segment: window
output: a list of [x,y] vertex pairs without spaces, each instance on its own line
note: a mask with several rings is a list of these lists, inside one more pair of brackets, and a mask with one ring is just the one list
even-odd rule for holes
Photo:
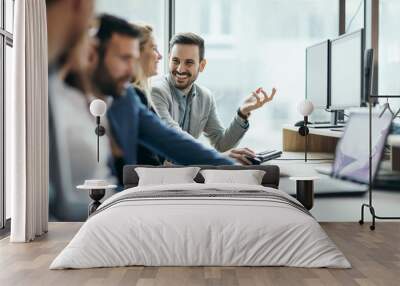
[[5,173],[4,166],[4,138],[5,140],[4,131],[4,91],[4,74],[3,76],[4,62],[3,52],[4,50],[4,35],[0,35],[0,63],[1,67],[0,74],[1,75],[0,80],[0,96],[1,94],[0,101],[0,228],[4,228],[5,218],[5,196],[4,189],[5,191],[4,184]]
[[14,13],[14,0],[5,0],[5,30],[11,33],[13,33],[13,29]]
[[[161,53],[165,53],[165,40],[164,36],[165,18],[165,0],[120,0],[116,1],[102,0],[96,0],[96,11],[98,14],[102,13],[106,13],[114,15],[135,23],[145,23],[150,25],[154,28],[154,33],[159,50]],[[159,69],[160,74],[163,70],[163,67],[160,63]]]
[[305,98],[305,48],[310,45],[338,35],[339,25],[339,1],[311,0],[268,0],[264,1],[250,0],[204,0],[176,0],[176,32],[191,31],[199,34],[205,39],[207,64],[205,71],[199,77],[199,83],[212,90],[217,102],[219,115],[225,126],[230,123],[238,107],[246,96],[261,85],[269,92],[274,85],[278,90],[274,101],[261,109],[254,112],[250,119],[251,127],[241,142],[241,146],[248,146],[257,151],[273,148],[282,149],[282,125],[302,119],[296,109],[298,102]]
[[4,153],[5,155],[4,144],[5,138],[4,134],[5,130],[4,113],[5,102],[12,92],[11,79],[13,60],[12,55],[13,37],[14,5],[14,0],[0,0],[0,79],[0,228],[3,228],[5,224],[5,220],[11,217],[10,201],[11,195],[5,189],[4,174],[5,170]]
[[346,23],[346,33],[348,33],[364,28],[364,0],[346,0],[346,17],[345,15]]
[[[8,44],[7,43],[5,50],[5,63],[6,67],[5,68],[5,93],[8,99],[12,91],[12,87],[11,84],[12,80],[11,76],[12,76],[13,63],[12,50],[12,46]],[[6,189],[6,196],[5,194],[6,200],[6,208],[5,212],[6,218],[7,219],[11,218],[11,196],[10,189]]]
[[[396,0],[380,0],[379,12],[380,10],[379,21],[379,75],[378,80],[379,94],[384,95],[396,95],[400,94],[400,83],[399,79],[400,73],[400,31],[399,33],[400,20],[398,13],[400,10],[400,2]],[[399,100],[391,100],[391,106],[399,108],[400,104]]]

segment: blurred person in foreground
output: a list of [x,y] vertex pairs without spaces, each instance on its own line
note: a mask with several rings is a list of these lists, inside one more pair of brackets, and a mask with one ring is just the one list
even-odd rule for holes
[[[106,137],[101,139],[101,159],[98,165],[94,156],[96,149],[94,129],[95,128],[94,119],[88,112],[88,87],[84,82],[83,78],[85,71],[80,70],[87,66],[86,57],[91,48],[86,35],[93,18],[94,0],[46,0],[49,78],[49,119],[50,185],[49,192],[50,220],[83,221],[87,218],[87,205],[90,200],[85,192],[78,192],[75,188],[77,183],[81,184],[83,179],[98,178],[109,178],[110,171],[107,166],[107,157],[110,153]],[[67,86],[66,81],[75,86]]]
[[66,53],[78,42],[89,27],[93,18],[94,6],[94,0],[46,0],[47,24],[48,56],[50,71],[58,68],[60,59],[65,58]]
[[[54,127],[52,144],[58,154],[51,153],[51,166],[57,170],[58,176],[51,170],[53,182],[59,187],[53,191],[50,201],[51,215],[60,220],[84,220],[87,215],[87,207],[91,200],[86,192],[76,190],[76,186],[81,184],[87,179],[104,179],[109,183],[116,183],[116,179],[112,176],[109,162],[111,155],[110,142],[107,134],[101,137],[99,142],[100,154],[99,162],[97,162],[97,151],[95,130],[96,126],[95,118],[89,111],[89,104],[93,97],[90,86],[90,82],[86,76],[89,65],[89,55],[93,47],[90,39],[85,33],[79,42],[70,50],[65,59],[60,59],[60,68],[57,75],[60,80],[54,80],[52,87],[52,93],[50,101],[52,112],[52,123]],[[102,125],[108,126],[103,118]],[[108,191],[107,197],[114,192]]]

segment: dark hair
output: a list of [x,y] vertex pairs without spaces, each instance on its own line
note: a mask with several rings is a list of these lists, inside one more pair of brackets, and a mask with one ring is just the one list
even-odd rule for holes
[[125,20],[108,14],[103,14],[98,17],[99,23],[99,28],[97,32],[96,37],[98,40],[100,46],[104,46],[111,38],[113,34],[119,34],[127,36],[134,38],[141,38],[141,32],[136,26],[131,24]]
[[203,60],[205,55],[205,51],[204,42],[203,38],[193,33],[189,32],[185,33],[179,33],[173,36],[171,40],[170,41],[170,46],[169,44],[170,52],[175,44],[194,45],[198,46],[199,50],[200,60]]

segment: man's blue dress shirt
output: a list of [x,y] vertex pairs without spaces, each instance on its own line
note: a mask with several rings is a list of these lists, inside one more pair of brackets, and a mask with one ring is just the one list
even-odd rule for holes
[[182,165],[201,165],[205,164],[216,165],[234,165],[233,161],[223,156],[214,150],[205,146],[198,142],[189,135],[167,126],[154,114],[145,106],[141,103],[134,89],[135,88],[129,87],[124,96],[115,97],[110,107],[107,112],[107,115],[114,138],[124,154],[124,164],[136,164],[137,158],[137,145],[141,144],[155,153],[164,157],[174,163]]

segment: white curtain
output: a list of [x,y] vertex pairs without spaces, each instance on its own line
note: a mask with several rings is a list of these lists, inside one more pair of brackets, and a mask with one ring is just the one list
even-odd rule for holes
[[17,0],[15,4],[14,45],[13,49],[14,55],[13,92],[12,96],[6,99],[6,107],[6,187],[11,189],[11,233],[10,242],[28,242],[48,231],[48,225],[48,142],[48,85],[47,32],[45,0]]

